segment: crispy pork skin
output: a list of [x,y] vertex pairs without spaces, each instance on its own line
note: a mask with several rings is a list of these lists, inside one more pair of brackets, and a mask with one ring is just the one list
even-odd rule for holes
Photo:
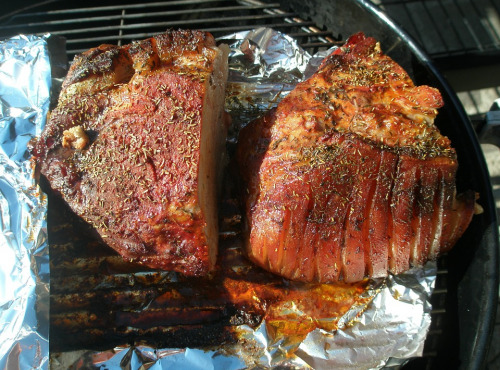
[[74,211],[95,227],[103,239],[126,259],[134,260],[154,268],[177,271],[190,276],[203,276],[213,269],[216,260],[218,236],[217,213],[217,176],[220,172],[227,128],[224,122],[223,110],[227,72],[227,48],[216,46],[213,36],[205,32],[172,30],[151,38],[124,46],[101,45],[76,57],[63,84],[57,107],[52,111],[45,129],[32,151],[41,171],[48,180],[54,191],[58,192]]
[[437,110],[443,103],[439,91],[427,86],[415,86],[405,71],[396,63],[381,52],[379,42],[360,33],[352,36],[345,45],[326,58],[315,75],[299,85],[269,113],[245,127],[240,133],[237,158],[244,183],[244,204],[247,227],[247,250],[249,258],[258,265],[272,272],[293,280],[321,282],[356,282],[368,277],[382,277],[390,273],[400,273],[414,266],[419,266],[451,248],[466,229],[475,211],[475,193],[468,192],[457,197],[455,181],[457,166],[456,152],[434,124]]

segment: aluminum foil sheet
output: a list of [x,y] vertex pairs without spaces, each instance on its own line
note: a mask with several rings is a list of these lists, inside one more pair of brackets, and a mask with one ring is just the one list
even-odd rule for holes
[[[203,349],[189,348],[157,348],[145,346],[110,348],[104,351],[81,351],[59,354],[52,364],[54,368],[71,368],[136,369],[140,368],[213,369],[231,369],[283,367],[325,369],[335,368],[350,369],[369,369],[396,368],[412,357],[421,356],[430,321],[430,297],[436,280],[436,265],[430,262],[425,268],[415,269],[401,275],[372,281],[365,293],[367,304],[355,306],[338,321],[338,330],[314,329],[298,343],[276,337],[265,321],[255,328],[241,324],[237,329],[241,343],[218,348]],[[19,88],[25,94],[37,84],[36,98],[15,98],[20,104],[13,108],[13,99],[8,99],[2,94],[2,170],[0,182],[3,236],[2,249],[4,257],[0,263],[2,270],[2,331],[0,338],[1,345],[2,367],[10,360],[36,367],[46,367],[48,352],[47,329],[34,318],[42,306],[47,313],[48,283],[48,259],[43,215],[46,199],[34,188],[25,148],[29,136],[38,134],[46,114],[50,77],[28,77],[24,74],[7,74],[2,70],[2,93],[6,81],[25,80],[30,87]],[[312,56],[300,48],[296,41],[285,35],[267,28],[228,35],[218,41],[231,45],[230,69],[226,108],[233,118],[233,126],[229,141],[235,144],[238,130],[248,122],[273,106],[299,82],[312,74],[328,51]],[[3,45],[3,56],[25,55],[22,62],[29,55],[43,55],[43,39],[18,38],[14,43]],[[30,130],[20,130],[10,122],[21,115],[25,118],[25,111],[30,112],[28,120]],[[297,305],[284,308],[292,315],[302,315]],[[34,68],[40,74],[49,70],[46,63]],[[31,356],[15,357],[16,353],[29,351]],[[13,219],[19,224],[14,228]]]
[[45,217],[47,204],[46,197],[39,189],[35,182],[27,145],[32,138],[39,135],[44,125],[50,102],[51,69],[46,37],[18,36],[0,43],[0,94],[1,102],[0,125],[0,191],[1,231],[0,248],[1,252],[0,265],[0,368],[16,369],[27,368],[48,368],[49,261]]

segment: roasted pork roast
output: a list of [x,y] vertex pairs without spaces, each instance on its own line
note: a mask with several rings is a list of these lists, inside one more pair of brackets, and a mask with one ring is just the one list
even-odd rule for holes
[[74,212],[94,226],[104,241],[126,259],[137,261],[153,268],[177,271],[189,276],[203,276],[213,269],[216,260],[218,237],[217,188],[227,129],[223,111],[227,73],[227,48],[216,46],[213,36],[205,32],[172,30],[151,38],[124,46],[101,45],[76,57],[63,84],[57,107],[51,113],[44,131],[32,151],[41,171],[54,191],[60,194]]
[[319,69],[311,78],[300,84],[269,113],[246,126],[240,133],[237,157],[244,185],[244,205],[247,228],[247,254],[252,261],[265,269],[289,279],[312,282],[356,282],[368,277],[383,277],[389,273],[400,273],[414,266],[420,266],[451,248],[466,229],[476,209],[476,194],[472,191],[456,196],[457,155],[448,138],[442,135],[434,124],[437,111],[443,104],[440,92],[428,86],[415,86],[404,69],[382,52],[377,41],[360,33],[352,36],[347,43],[325,58]]

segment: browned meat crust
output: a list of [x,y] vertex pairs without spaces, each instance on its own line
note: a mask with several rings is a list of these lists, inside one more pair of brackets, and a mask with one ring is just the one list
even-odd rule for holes
[[427,86],[415,86],[405,71],[396,63],[380,51],[379,43],[358,33],[323,61],[319,71],[308,80],[300,84],[270,113],[243,129],[239,138],[238,159],[245,184],[245,212],[248,228],[247,252],[251,260],[263,268],[290,279],[315,282],[358,281],[368,276],[375,277],[387,276],[388,272],[399,273],[434,258],[452,247],[468,226],[475,209],[475,195],[472,191],[456,198],[455,176],[457,168],[456,154],[448,138],[441,135],[434,123],[438,108],[443,104],[439,91]]
[[222,113],[226,75],[226,52],[217,47],[211,34],[195,31],[169,31],[161,35],[122,47],[103,44],[76,57],[63,84],[57,107],[52,111],[46,127],[33,151],[42,173],[75,212],[95,227],[105,241],[127,259],[133,259],[151,267],[178,271],[188,275],[205,275],[214,267],[217,249],[216,177],[224,146],[226,128],[223,124]]

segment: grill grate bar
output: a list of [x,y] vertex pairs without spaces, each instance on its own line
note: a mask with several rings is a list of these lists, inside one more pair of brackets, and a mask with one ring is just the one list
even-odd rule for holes
[[16,15],[12,18],[30,18],[51,15],[62,15],[75,14],[112,11],[122,10],[143,9],[148,8],[146,9],[169,6],[176,6],[195,5],[226,2],[233,3],[233,0],[173,0],[175,1],[161,2],[140,3],[134,4],[122,4],[118,6],[100,6],[94,7],[72,8],[59,9],[40,12],[36,12],[24,13]]
[[[248,30],[248,26],[244,25],[240,26],[216,27],[211,28],[207,27],[200,28],[201,30],[213,33],[214,34],[224,35],[229,33]],[[339,45],[340,41],[328,41],[324,41],[300,43],[301,47],[307,50],[317,50],[320,48],[328,48]],[[117,41],[118,44],[122,44],[122,40],[136,40],[153,36],[158,32],[152,32],[148,33],[121,34],[112,38]],[[82,42],[89,43],[95,45],[101,42],[109,41],[110,37],[102,37],[88,38],[81,39],[73,39],[67,41],[68,46]],[[288,23],[276,23],[269,26],[275,29],[279,29],[286,32],[286,28],[295,27],[296,25]],[[88,46],[81,48],[67,48],[67,55],[76,55],[88,50]],[[295,38],[311,36],[311,33],[295,33]],[[305,22],[305,24],[312,24],[312,22]]]
[[[89,32],[114,31],[123,30],[121,31],[148,28],[161,28],[177,26],[189,26],[215,23],[219,23],[241,21],[261,21],[276,18],[276,15],[256,15],[252,16],[243,16],[223,17],[216,19],[209,18],[191,19],[162,22],[141,23],[125,25],[109,26],[103,26],[88,28],[72,29],[68,29],[50,32],[54,35],[62,35],[83,34],[88,35]],[[93,38],[85,37],[85,40],[96,40],[107,39],[105,38]],[[81,40],[69,39],[68,43],[80,42]],[[287,13],[287,15],[292,15],[295,13]],[[248,25],[245,26],[248,30]]]
[[[202,27],[199,29],[206,31],[216,33],[216,32],[220,33],[234,31],[248,30],[248,25],[241,25],[243,26],[219,27]],[[113,36],[113,39],[119,40],[123,40],[125,39],[130,40],[143,38],[150,37],[156,34],[158,32],[143,32],[145,33],[140,33],[124,34],[116,36]],[[110,39],[110,37],[102,36],[104,37],[89,37],[78,39],[68,39],[67,42],[68,45],[75,44],[83,42],[87,42],[94,43],[105,41]],[[295,24],[285,23],[275,23],[271,25],[275,28],[280,28],[295,27]],[[296,37],[303,36],[310,36],[310,33],[301,33],[303,34],[296,33]],[[317,46],[328,46],[328,43],[317,43],[316,47]],[[307,25],[312,24],[312,22],[303,22]],[[175,26],[178,25],[182,22],[176,22]],[[175,24],[170,23],[165,26],[171,25]]]
[[[61,19],[39,22],[32,22],[25,25],[27,27],[46,27],[70,24],[73,26],[77,23],[106,22],[114,20],[122,20],[120,21],[138,19],[152,16],[156,17],[165,16],[188,15],[192,13],[192,10],[177,10],[163,11],[151,13],[140,13],[126,14],[126,9],[122,9],[121,15],[96,16],[83,18]],[[276,3],[271,3],[273,4],[248,6],[234,6],[222,7],[206,8],[196,9],[197,13],[214,12],[238,12],[244,10],[257,10],[271,8],[280,6]],[[5,25],[4,29],[14,28],[18,27],[18,25]]]
[[32,12],[13,16],[0,29],[0,35],[10,36],[19,33],[28,33],[39,35],[48,33],[66,37],[67,53],[70,60],[77,54],[101,43],[122,44],[143,38],[150,37],[169,28],[195,28],[211,32],[217,37],[260,26],[272,27],[297,39],[303,48],[312,53],[324,48],[329,48],[340,43],[330,32],[317,28],[314,23],[298,18],[296,13],[281,11],[277,2],[267,3],[256,0],[177,0],[168,2],[152,2],[141,4],[134,3],[117,6],[99,6],[71,9],[59,9],[42,12]]
[[[210,28],[204,27],[199,29],[215,34],[224,35],[229,33],[248,30],[248,26],[243,25],[241,26],[219,27]],[[340,41],[318,41],[320,42],[300,43],[301,47],[307,50],[316,50],[320,48],[329,48],[338,45]],[[122,40],[136,40],[153,36],[158,32],[151,32],[149,33],[144,33],[122,34],[118,36],[114,36],[112,40],[117,40],[117,44],[122,44]],[[103,37],[97,37],[95,38],[89,38],[68,40],[68,46],[81,42],[90,43],[95,45],[101,42],[109,41],[109,38]],[[83,47],[81,48],[67,48],[67,55],[76,55],[88,50],[88,47]],[[285,23],[275,23],[270,26],[276,29],[279,29],[286,32],[286,28],[295,27],[296,25]],[[296,34],[296,39],[300,36],[311,36],[310,32],[301,34]],[[305,23],[309,25],[309,22]]]

